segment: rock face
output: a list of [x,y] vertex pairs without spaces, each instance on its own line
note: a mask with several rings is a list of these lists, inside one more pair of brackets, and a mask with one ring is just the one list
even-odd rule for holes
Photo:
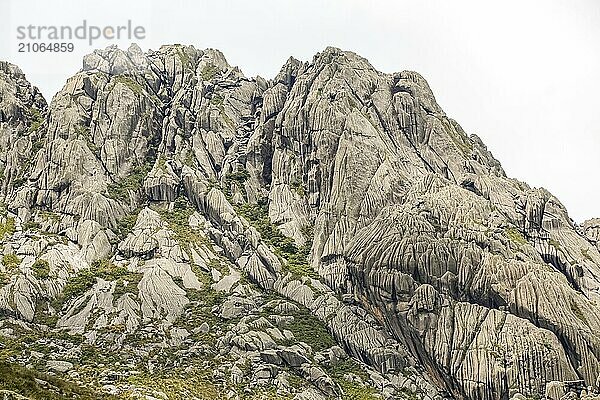
[[60,374],[72,382],[115,395],[175,398],[416,398],[431,399],[594,398],[600,383],[600,224],[595,220],[576,226],[561,203],[548,192],[510,178],[477,136],[469,136],[441,110],[425,80],[415,72],[380,73],[358,55],[329,47],[307,63],[290,58],[273,80],[247,78],[218,51],[175,45],[144,53],[139,48],[98,50],[84,59],[83,67],[54,98],[49,107],[15,66],[0,62],[0,139],[2,268],[0,339],[13,346],[8,360]]

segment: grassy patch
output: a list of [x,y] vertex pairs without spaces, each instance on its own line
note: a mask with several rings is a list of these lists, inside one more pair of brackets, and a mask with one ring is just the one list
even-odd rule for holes
[[172,372],[164,375],[160,374],[144,375],[136,375],[128,377],[128,382],[132,384],[161,391],[167,395],[169,399],[192,398],[207,399],[218,399],[223,397],[223,394],[217,385],[212,382],[212,368],[205,370],[197,370],[192,374],[187,374],[182,371]]
[[9,216],[4,224],[0,223],[0,238],[2,238],[6,235],[8,234],[9,236],[15,233],[15,222],[14,218],[10,217]]
[[511,241],[519,246],[528,244],[527,240],[523,237],[520,231],[513,227],[509,228],[508,227],[505,231],[506,235],[509,239]]
[[224,102],[224,98],[220,95],[218,94],[216,94],[212,96],[210,100],[210,104],[217,106],[222,106]]
[[200,73],[202,80],[206,81],[210,81],[211,80],[217,75],[218,71],[219,71],[217,66],[213,64],[206,64],[208,65],[204,66]]
[[9,390],[15,392],[33,399],[45,399],[49,400],[70,398],[71,399],[110,399],[115,398],[104,394],[99,394],[52,376],[46,375],[33,370],[28,369],[16,364],[0,361],[0,389]]
[[219,111],[220,115],[224,120],[227,125],[233,129],[235,129],[235,125],[233,121],[227,114],[225,110],[224,104],[225,100],[221,95],[217,94],[214,94],[210,100],[210,104],[216,107]]
[[581,249],[581,253],[584,258],[589,261],[593,261],[592,257],[589,254],[587,249]]
[[61,218],[59,214],[50,211],[40,210],[39,213],[40,217],[45,221],[60,222]]
[[138,215],[141,209],[139,208],[134,211],[126,215],[117,222],[117,228],[118,240],[119,242],[126,238],[128,234],[132,232],[134,226],[137,220]]
[[174,204],[173,211],[169,211],[162,209],[155,209],[161,216],[162,219],[168,223],[169,228],[174,234],[174,238],[188,255],[192,260],[191,247],[192,245],[202,243],[208,246],[211,246],[210,241],[199,232],[193,229],[189,225],[189,218],[196,211],[186,197],[180,196],[175,200]]
[[180,60],[183,67],[186,68],[192,68],[193,64],[192,60],[189,56],[185,51],[185,49],[181,47],[176,47],[176,52]]
[[119,181],[108,185],[107,193],[109,197],[115,200],[128,203],[129,201],[129,192],[138,192],[141,188],[144,180],[151,168],[150,165],[135,166],[128,175]]
[[116,76],[112,79],[115,83],[115,85],[119,83],[122,84],[126,85],[133,93],[137,95],[141,95],[143,91],[143,89],[141,85],[130,77],[121,75],[120,76]]
[[237,207],[236,211],[247,220],[250,224],[256,228],[266,242],[275,248],[275,253],[286,260],[284,264],[284,269],[290,272],[296,277],[308,276],[317,278],[317,275],[308,263],[308,258],[312,244],[310,240],[304,245],[300,247],[296,246],[294,240],[283,235],[275,225],[270,220],[268,216],[268,208],[266,200],[263,200],[255,204],[246,203]]
[[28,130],[29,133],[33,133],[38,131],[41,127],[44,121],[44,117],[42,115],[40,111],[34,108],[30,108],[29,111],[31,118],[31,123]]
[[337,382],[339,384],[343,391],[341,398],[343,400],[378,400],[382,398],[377,395],[377,391],[373,388],[366,385],[361,385],[360,383],[353,381],[348,381],[344,379],[338,379]]
[[417,394],[417,393],[414,392],[407,388],[402,388],[399,390],[401,397],[402,395],[401,399],[410,400],[418,400],[419,398]]
[[12,268],[18,267],[20,265],[21,261],[15,254],[12,253],[3,255],[2,260],[2,265],[9,269]]
[[473,149],[473,145],[468,137],[462,136],[448,120],[444,119],[442,122],[446,132],[452,141],[459,150],[466,156],[470,154]]
[[33,264],[31,267],[35,277],[39,279],[46,279],[49,277],[50,269],[49,263],[45,260],[41,259],[37,259]]
[[357,376],[364,382],[370,379],[368,375],[355,360],[349,358],[328,367],[327,370],[328,375],[342,388],[343,393],[341,397],[344,400],[365,400],[378,399],[376,390],[370,386],[353,381],[348,381],[343,377],[347,374],[352,374]]
[[549,239],[549,245],[552,246],[558,250],[562,249],[561,248],[561,246],[559,242],[553,239]]
[[245,188],[245,182],[249,177],[249,173],[246,169],[242,169],[232,173],[225,174],[225,179],[223,193],[231,203],[232,201],[232,192],[233,186],[240,188],[245,197],[246,193]]
[[129,272],[126,267],[116,266],[109,260],[103,259],[92,263],[91,268],[78,271],[76,275],[70,277],[61,294],[55,304],[55,308],[61,309],[63,304],[74,298],[79,297],[93,287],[96,282],[96,278],[100,278],[109,281],[117,281],[117,287],[119,286],[119,282],[123,283],[123,281],[134,282],[139,281],[140,274]]
[[571,309],[575,316],[585,324],[588,324],[588,322],[584,314],[578,304],[573,300],[571,300]]
[[303,184],[304,183],[300,180],[293,180],[290,184],[291,187],[298,195],[303,196],[305,195],[305,190]]
[[28,221],[22,225],[22,229],[23,231],[27,231],[31,230],[40,229],[41,225],[38,223],[34,221]]
[[314,351],[321,351],[329,348],[335,345],[335,341],[327,329],[324,323],[315,316],[305,307],[300,305],[299,310],[293,313],[294,320],[286,328],[292,332],[297,340],[304,342],[310,345]]

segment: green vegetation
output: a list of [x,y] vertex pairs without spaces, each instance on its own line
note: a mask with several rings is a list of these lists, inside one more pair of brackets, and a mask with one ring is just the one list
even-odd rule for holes
[[85,138],[90,139],[91,135],[91,131],[90,127],[82,124],[79,124],[74,127],[75,131],[76,134]]
[[584,258],[589,261],[593,261],[592,257],[589,255],[588,250],[589,249],[581,249],[581,253]]
[[180,46],[179,45],[176,49],[177,54],[181,62],[183,67],[188,69],[193,67],[193,65],[192,61],[187,53],[186,53],[184,48]]
[[206,64],[208,65],[204,66],[200,73],[202,80],[207,81],[211,80],[217,75],[218,71],[218,67],[213,64]]
[[245,197],[246,194],[244,182],[249,178],[249,173],[246,169],[242,169],[235,172],[226,174],[225,179],[223,191],[224,194],[231,203],[232,201],[232,189],[233,185],[240,188]]
[[579,306],[576,302],[575,300],[571,299],[571,309],[575,316],[585,324],[589,324],[584,314]]
[[10,217],[8,218],[7,218],[5,223],[0,223],[0,239],[4,237],[6,234],[10,235],[14,234],[15,230],[15,222],[14,218]]
[[402,394],[402,399],[409,400],[418,400],[419,398],[416,393],[407,388],[401,388],[400,391],[401,396]]
[[283,235],[275,225],[269,220],[267,203],[264,199],[255,204],[246,203],[237,207],[236,211],[257,229],[263,239],[269,244],[275,248],[275,253],[286,260],[284,264],[284,268],[298,278],[303,276],[307,276],[317,278],[317,275],[308,263],[308,258],[312,245],[312,241],[308,240],[306,244],[300,247],[296,246],[294,240]]
[[558,250],[562,249],[561,248],[561,246],[559,242],[553,239],[549,239],[549,245],[552,246]]
[[32,142],[32,154],[35,155],[38,151],[42,149],[43,145],[44,144],[42,140],[36,140]]
[[166,172],[167,171],[166,166],[166,159],[164,154],[161,154],[158,159],[158,167],[162,172]]
[[168,223],[169,229],[173,231],[174,235],[174,239],[178,242],[182,249],[191,257],[191,245],[195,243],[203,243],[209,246],[211,245],[208,239],[201,234],[190,227],[188,221],[190,217],[195,211],[194,207],[191,204],[186,197],[180,196],[175,200],[173,210],[171,212],[159,208],[154,210],[161,214],[162,219]]
[[140,280],[140,274],[129,272],[126,267],[120,266],[116,266],[108,259],[94,261],[89,269],[83,269],[77,272],[77,274],[69,278],[60,296],[55,303],[54,308],[60,309],[65,303],[73,298],[80,296],[93,287],[96,282],[96,278],[100,278],[109,281],[117,281],[117,287],[124,287],[123,281],[136,282]]
[[39,213],[40,217],[45,221],[49,221],[58,222],[61,220],[60,215],[54,212],[41,210]]
[[300,180],[293,180],[290,184],[291,187],[298,195],[303,196],[305,195],[305,190],[303,184],[304,183]]
[[355,109],[359,108],[357,103],[356,102],[351,96],[347,96],[346,98],[351,109]]
[[134,226],[137,220],[138,215],[141,210],[140,207],[132,212],[126,215],[117,222],[118,242],[126,238],[128,234],[132,232]]
[[205,322],[210,326],[210,331],[206,333],[201,332],[193,333],[194,340],[213,346],[218,336],[214,328],[219,326],[219,329],[226,329],[226,325],[235,321],[231,320],[226,320],[212,312],[212,308],[217,305],[221,305],[227,297],[226,293],[217,291],[210,287],[212,282],[211,278],[204,272],[195,270],[196,275],[202,283],[202,287],[200,290],[188,289],[186,294],[191,301],[185,308],[185,312],[176,321],[175,325],[183,327],[191,331]]
[[49,263],[45,260],[41,259],[37,259],[33,264],[31,267],[35,277],[39,279],[46,279],[49,277],[50,269]]
[[286,327],[294,334],[295,338],[310,345],[314,351],[321,351],[329,348],[335,345],[335,341],[327,329],[324,323],[314,315],[306,307],[299,305],[299,311],[293,313],[294,320]]
[[225,121],[228,126],[232,128],[235,128],[235,124],[227,114],[225,110],[224,104],[225,100],[224,99],[221,95],[217,94],[214,94],[210,100],[210,104],[213,105],[219,109],[220,115]]
[[102,259],[93,262],[89,271],[96,277],[109,281],[113,281],[121,279],[128,279],[135,280],[137,276],[131,276],[137,274],[129,272],[126,267],[122,266],[118,266],[114,265],[111,261],[106,259]]
[[137,95],[141,95],[143,91],[143,89],[141,85],[136,81],[130,77],[122,75],[121,75],[113,77],[113,81],[115,85],[120,83],[126,85],[133,93]]
[[5,361],[0,361],[0,389],[12,391],[22,395],[34,399],[56,400],[68,398],[73,399],[110,399],[114,397],[103,394],[101,395],[62,380],[56,377],[47,375],[34,371],[13,363],[9,363]]
[[41,225],[38,223],[34,221],[28,221],[22,225],[22,229],[23,231],[27,231],[35,229],[40,229]]
[[375,395],[378,392],[373,388],[355,381],[348,381],[343,377],[347,374],[353,374],[357,376],[363,381],[367,381],[369,378],[368,374],[362,369],[358,363],[352,359],[349,358],[327,368],[327,372],[332,378],[343,390],[342,399],[345,400],[372,400],[380,398]]
[[520,231],[513,227],[505,229],[505,232],[507,236],[510,240],[518,245],[525,245],[528,243],[527,241],[522,235]]
[[[51,327],[55,327],[58,321],[59,317],[55,312],[51,312],[48,306],[48,302],[44,299],[44,300],[36,302],[33,322]],[[65,334],[64,332],[61,334]]]
[[71,299],[80,296],[92,287],[96,281],[96,280],[93,274],[90,270],[85,269],[80,271],[75,275],[69,278],[61,294],[57,300],[57,304],[55,304],[55,308],[60,309],[62,305]]
[[217,399],[222,397],[221,389],[212,382],[212,368],[205,370],[195,370],[193,374],[188,374],[182,371],[173,372],[162,374],[155,373],[151,375],[133,375],[128,378],[129,383],[158,390],[166,394],[169,399],[189,398],[210,399]]
[[2,260],[2,265],[6,267],[7,268],[14,268],[19,266],[21,262],[21,261],[15,254],[11,253],[3,255]]
[[468,137],[461,135],[453,125],[447,119],[443,119],[442,122],[445,131],[451,139],[457,148],[466,156],[470,154],[473,149],[473,145]]
[[96,157],[100,158],[100,148],[94,143],[90,127],[85,125],[79,124],[75,126],[75,132],[78,136],[78,138],[84,140],[88,148]]
[[250,389],[244,389],[244,391],[241,395],[240,399],[245,400],[292,400],[295,396],[288,394],[289,395],[282,394],[277,392],[277,388],[273,386],[267,386],[263,387],[259,386],[256,386]]
[[373,388],[356,382],[351,382],[344,379],[339,379],[337,382],[340,386],[342,388],[343,392],[341,399],[344,400],[376,400],[381,398],[375,394],[378,392]]
[[39,130],[42,125],[44,121],[44,118],[40,112],[40,111],[34,108],[30,108],[29,111],[30,116],[31,114],[31,124],[28,129],[29,133],[33,133]]
[[118,182],[108,185],[107,193],[109,197],[115,200],[128,203],[129,201],[129,193],[138,191],[142,188],[144,180],[151,168],[147,163],[146,165],[138,166],[134,167],[129,174]]
[[224,98],[220,95],[219,94],[214,94],[210,100],[210,103],[217,106],[222,106],[224,102]]

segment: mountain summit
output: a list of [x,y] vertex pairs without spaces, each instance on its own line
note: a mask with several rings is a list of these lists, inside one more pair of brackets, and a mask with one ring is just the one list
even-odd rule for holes
[[125,51],[112,47],[85,56],[82,70],[70,79],[48,105],[16,66],[0,62],[0,229],[2,258],[0,296],[0,360],[31,384],[21,386],[6,373],[0,374],[0,388],[34,398],[75,398],[324,399],[596,399],[600,379],[600,220],[574,225],[562,204],[550,193],[509,177],[478,137],[469,135],[442,111],[425,79],[416,72],[381,73],[356,54],[329,47],[306,63],[290,58],[273,80],[247,78],[217,50],[172,45],[144,53],[135,44]]

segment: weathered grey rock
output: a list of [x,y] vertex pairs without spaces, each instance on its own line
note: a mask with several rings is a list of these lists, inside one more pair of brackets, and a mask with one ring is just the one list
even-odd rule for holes
[[[596,219],[575,227],[562,204],[550,193],[510,178],[478,137],[469,135],[439,107],[425,79],[414,72],[380,73],[358,55],[329,47],[306,63],[290,58],[273,80],[248,79],[216,50],[176,45],[144,53],[135,45],[124,51],[111,47],[85,57],[83,70],[67,81],[49,107],[16,67],[0,62],[0,133],[1,200],[9,207],[0,217],[3,226],[14,221],[2,239],[2,255],[9,255],[1,269],[0,308],[14,319],[0,321],[0,334],[37,336],[36,348],[51,351],[54,359],[72,363],[73,379],[87,379],[90,386],[147,398],[194,398],[187,386],[174,393],[161,393],[158,383],[130,384],[115,371],[91,376],[89,359],[75,363],[86,347],[62,338],[48,344],[43,328],[82,335],[84,341],[123,363],[122,371],[172,371],[196,379],[202,370],[214,371],[210,384],[232,398],[261,386],[298,399],[339,398],[348,384],[373,387],[382,398],[400,398],[411,393],[423,399],[461,398],[486,400],[546,396],[550,398],[594,398],[600,384],[600,225]],[[306,312],[317,318],[335,343],[317,351],[300,330]],[[359,370],[339,376],[331,371],[354,363]],[[291,386],[290,372],[308,388],[300,390]],[[32,354],[23,352],[17,357],[24,365]],[[307,261],[296,257],[310,250]]]
[[73,364],[72,363],[67,361],[53,360],[48,360],[46,364],[49,369],[52,370],[64,373],[73,368]]

